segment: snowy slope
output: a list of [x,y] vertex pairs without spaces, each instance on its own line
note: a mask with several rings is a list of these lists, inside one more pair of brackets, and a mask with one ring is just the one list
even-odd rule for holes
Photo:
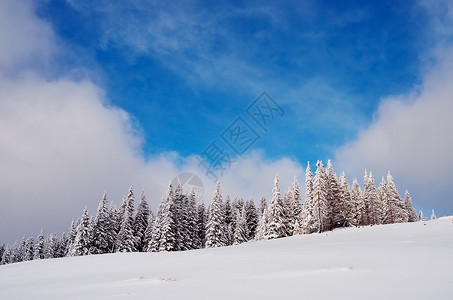
[[346,229],[320,234],[305,235],[269,241],[251,242],[237,246],[170,253],[132,253],[77,257],[27,262],[0,266],[0,299],[221,299],[453,299],[453,217],[445,217],[433,221]]

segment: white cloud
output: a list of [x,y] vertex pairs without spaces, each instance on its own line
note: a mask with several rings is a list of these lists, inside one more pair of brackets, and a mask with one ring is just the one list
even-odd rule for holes
[[[133,117],[120,108],[109,105],[103,91],[89,80],[76,81],[69,78],[45,79],[38,72],[23,71],[11,76],[6,72],[0,72],[0,179],[0,240],[9,242],[21,238],[22,234],[37,234],[42,226],[46,232],[60,233],[68,227],[72,218],[77,218],[86,204],[93,214],[103,193],[107,189],[109,199],[118,205],[130,185],[134,187],[136,194],[144,187],[154,210],[159,200],[165,194],[168,184],[177,174],[188,171],[199,174],[205,185],[204,201],[209,202],[215,184],[203,174],[193,157],[182,158],[176,153],[165,153],[151,157],[144,157],[141,151],[142,136],[134,130]],[[1,49],[0,64],[14,68],[32,57],[38,60],[46,60],[49,53],[55,52],[56,39],[48,24],[38,19],[33,13],[33,7],[27,2],[4,2],[0,4],[0,14],[8,15],[0,28],[0,40],[15,43],[15,51]],[[223,193],[257,199],[263,194],[269,197],[275,172],[279,172],[283,189],[292,182],[292,177],[302,173],[302,168],[292,160],[284,158],[276,161],[266,161],[259,153],[255,152],[234,163],[221,179]],[[10,38],[19,36],[24,40],[20,42]]]
[[1,2],[0,17],[0,45],[2,45],[0,53],[0,69],[9,69],[12,65],[16,70],[19,66],[23,66],[31,63],[36,64],[37,61],[42,64],[47,62],[50,56],[56,49],[54,42],[54,35],[49,25],[34,16],[32,1],[22,1],[6,0]]
[[337,167],[344,169],[350,174],[361,178],[364,167],[374,171],[376,175],[385,175],[387,170],[391,170],[402,194],[407,187],[413,196],[416,207],[427,209],[432,207],[439,210],[443,214],[451,214],[453,210],[453,200],[449,191],[453,185],[453,141],[452,137],[453,122],[453,49],[445,49],[437,53],[437,62],[424,76],[423,84],[408,94],[391,97],[383,100],[372,124],[365,130],[360,132],[356,140],[345,145],[336,152]]

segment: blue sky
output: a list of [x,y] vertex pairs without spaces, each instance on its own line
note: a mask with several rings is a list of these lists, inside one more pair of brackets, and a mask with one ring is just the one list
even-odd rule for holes
[[288,112],[283,119],[272,126],[272,130],[256,143],[269,157],[290,156],[304,163],[309,160],[332,158],[336,148],[356,135],[359,129],[368,124],[382,97],[406,92],[420,81],[420,71],[429,38],[424,26],[427,17],[422,8],[406,1],[370,1],[366,3],[349,1],[255,2],[218,2],[213,4],[197,1],[169,4],[164,2],[130,1],[113,4],[106,1],[94,6],[91,1],[48,1],[39,5],[39,15],[50,22],[61,39],[74,52],[60,58],[62,67],[83,67],[91,72],[90,76],[105,90],[108,100],[132,114],[145,138],[143,149],[146,155],[176,150],[182,155],[199,154],[214,139],[265,90]]
[[[221,178],[223,193],[248,198],[270,197],[273,177],[278,173],[283,191],[295,177],[303,183],[306,162],[332,159],[337,174],[344,170],[350,183],[355,176],[362,183],[364,168],[373,171],[377,183],[391,170],[401,196],[408,188],[417,209],[429,210],[434,207],[439,215],[453,214],[450,188],[453,184],[453,142],[449,137],[453,128],[453,4],[451,0],[417,1],[178,1],[72,1],[5,0],[0,3],[0,113],[0,199],[3,209],[0,213],[0,240],[11,240],[25,233],[37,234],[40,228],[58,233],[66,229],[72,218],[77,218],[85,205],[93,212],[106,189],[110,200],[118,205],[131,184],[137,194],[145,190],[152,208],[156,208],[170,181],[182,171],[199,174],[205,188],[204,201],[209,203],[213,182],[196,161],[213,142],[230,154],[234,162]],[[240,117],[258,137],[239,158],[223,139],[222,135]],[[265,91],[284,112],[272,119],[264,131],[247,113],[247,109]],[[13,230],[6,229],[13,220],[25,220]]]

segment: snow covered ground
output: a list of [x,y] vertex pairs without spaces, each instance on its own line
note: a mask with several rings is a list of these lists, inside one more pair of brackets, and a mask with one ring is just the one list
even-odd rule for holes
[[181,252],[143,253],[126,253],[35,261],[0,266],[0,299],[211,299],[436,299],[453,299],[453,216],[426,222],[409,223],[345,229],[327,233],[298,236],[269,241],[251,242],[237,246]]

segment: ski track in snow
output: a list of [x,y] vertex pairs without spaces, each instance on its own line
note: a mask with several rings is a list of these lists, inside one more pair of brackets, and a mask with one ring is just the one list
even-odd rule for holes
[[0,266],[0,299],[218,299],[426,299],[453,299],[453,216],[436,219],[432,221],[342,229],[320,234],[304,235],[268,241],[250,242],[237,246],[179,252],[139,253],[123,253],[33,261]]

